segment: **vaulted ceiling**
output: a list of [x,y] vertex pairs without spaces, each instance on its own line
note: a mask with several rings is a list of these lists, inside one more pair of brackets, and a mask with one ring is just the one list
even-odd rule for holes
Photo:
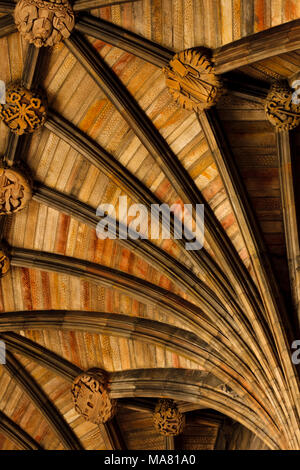
[[[33,181],[32,199],[21,211],[0,217],[1,234],[10,258],[10,270],[1,278],[0,301],[0,339],[6,343],[6,364],[0,367],[0,449],[168,449],[173,448],[198,449],[247,448],[300,449],[300,413],[299,372],[291,359],[293,341],[299,338],[300,301],[299,260],[299,189],[295,183],[299,170],[300,127],[279,132],[266,118],[265,103],[272,82],[282,80],[291,81],[300,69],[300,3],[296,0],[122,0],[74,0],[75,27],[70,37],[55,46],[38,48],[27,42],[17,30],[12,14],[16,5],[8,0],[0,0],[0,77],[6,84],[21,82],[29,89],[42,88],[49,105],[44,126],[30,135],[17,135],[0,122],[0,153],[7,165],[25,165]],[[96,210],[101,202],[117,206],[120,195],[126,195],[131,204],[176,203],[205,204],[205,240],[203,249],[189,252],[181,240],[100,240],[95,231],[98,220]],[[215,73],[223,79],[225,92],[213,108],[197,112],[180,107],[169,92],[163,71],[176,52],[195,47],[210,48]],[[100,427],[85,420],[74,410],[70,384],[81,372],[96,367],[108,371],[111,397],[119,400],[117,417]],[[186,426],[182,435],[170,439],[157,433],[151,421],[157,399],[171,397],[186,416]]]

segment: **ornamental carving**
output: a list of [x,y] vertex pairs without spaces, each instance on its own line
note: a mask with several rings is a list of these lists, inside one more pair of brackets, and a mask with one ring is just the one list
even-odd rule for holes
[[271,123],[279,131],[288,131],[298,126],[300,122],[300,105],[293,102],[293,92],[285,82],[281,81],[273,83],[266,99],[265,107],[265,111],[268,119]]
[[6,98],[6,103],[0,105],[0,117],[3,121],[10,129],[13,132],[19,135],[26,133],[32,133],[43,125],[46,119],[47,107],[45,99],[37,92],[29,90],[18,84],[14,84],[7,87]]
[[0,277],[3,277],[9,271],[10,267],[10,261],[9,256],[7,251],[2,244],[1,246],[0,244]]
[[221,79],[215,74],[213,65],[206,55],[199,49],[189,49],[184,51],[177,53],[170,62],[168,66],[163,69],[166,76],[166,84],[175,101],[183,107],[190,110],[201,111],[215,105],[215,104],[224,91]]
[[78,376],[74,381],[71,389],[75,409],[84,419],[98,425],[108,421],[116,414],[117,400],[110,399],[107,384],[107,376],[103,371],[97,370],[91,370]]
[[67,0],[20,0],[16,6],[14,14],[16,26],[24,38],[37,47],[46,46],[52,46],[59,43],[64,39],[69,37],[75,24],[74,14],[70,4]]
[[235,393],[233,389],[226,384],[221,384],[218,388],[218,389],[235,399],[238,399],[239,397],[240,396],[236,393]]
[[173,400],[169,399],[160,399],[156,406],[153,419],[156,430],[161,434],[167,436],[175,436],[181,433],[183,430],[185,422],[185,416],[178,409],[177,405]]
[[0,215],[8,215],[18,211],[25,207],[25,206],[31,198],[32,194],[31,188],[31,184],[28,178],[23,175],[20,170],[18,170],[15,168],[0,168]]

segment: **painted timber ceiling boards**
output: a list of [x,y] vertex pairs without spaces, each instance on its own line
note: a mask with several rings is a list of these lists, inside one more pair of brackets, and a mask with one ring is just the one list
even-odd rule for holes
[[[295,182],[298,168],[299,127],[295,127],[299,112],[282,100],[287,124],[282,132],[279,109],[272,125],[264,109],[268,100],[279,100],[280,90],[298,74],[300,63],[300,7],[298,1],[140,0],[74,0],[70,12],[76,16],[74,28],[52,36],[53,47],[37,47],[27,42],[14,23],[15,3],[4,0],[0,2],[0,77],[28,106],[25,120],[21,112],[11,120],[2,109],[0,125],[1,172],[27,185],[31,199],[18,206],[22,193],[3,204],[0,220],[2,273],[0,291],[0,340],[6,344],[6,364],[0,366],[0,449],[226,449],[245,448],[300,449],[299,375],[291,359],[291,343],[299,338],[300,302],[299,257],[299,190]],[[201,251],[186,250],[186,240],[175,239],[175,225],[171,224],[171,239],[97,239],[95,228],[99,220],[95,210],[101,202],[118,206],[118,196],[128,196],[128,206],[138,202],[150,209],[152,204],[203,204],[205,209],[205,242]],[[176,71],[176,62],[192,56],[212,64],[221,96],[211,108],[207,95],[198,106],[191,106],[191,95],[178,97],[171,78]],[[99,382],[118,403],[113,419],[98,425],[86,420],[72,404],[71,387],[84,372],[94,380],[101,370],[107,372],[107,383]],[[160,435],[153,425],[153,414],[159,399],[167,399],[178,415],[184,414],[185,427],[181,435]],[[124,222],[118,219],[117,233],[124,233]],[[279,95],[269,95],[275,80]]]

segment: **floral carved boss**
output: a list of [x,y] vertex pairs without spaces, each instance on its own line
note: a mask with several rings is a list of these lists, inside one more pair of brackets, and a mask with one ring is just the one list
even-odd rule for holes
[[157,431],[161,434],[167,436],[175,436],[182,433],[184,427],[185,421],[185,417],[178,409],[177,405],[173,400],[169,399],[160,399],[156,406],[153,418],[154,425]]
[[6,103],[0,105],[0,117],[3,121],[10,129],[13,132],[19,135],[26,133],[32,133],[43,125],[46,119],[47,109],[46,101],[44,99],[40,94],[34,91],[28,90],[20,85],[13,84],[7,88],[6,99]]
[[69,37],[73,28],[75,23],[74,14],[69,2],[66,0],[20,0],[16,6],[14,15],[17,28],[24,38],[37,47],[46,46],[52,46],[60,42],[65,38]]

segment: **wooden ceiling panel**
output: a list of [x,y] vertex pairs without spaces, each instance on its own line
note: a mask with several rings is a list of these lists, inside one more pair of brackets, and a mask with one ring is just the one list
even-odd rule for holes
[[203,413],[195,411],[197,412],[187,413],[186,418],[186,425],[184,434],[179,436],[175,438],[175,444],[177,448],[191,450],[214,450],[220,427],[221,423],[219,422],[215,422],[211,419],[201,416]]
[[[290,304],[290,291],[284,233],[282,207],[280,197],[280,186],[276,143],[274,130],[268,122],[253,118],[251,121],[228,119],[232,116],[229,103],[220,113],[229,143],[239,169],[242,180],[245,186],[265,240],[273,265],[275,272],[289,304]],[[235,100],[240,102],[240,108],[244,113],[248,113],[248,108],[253,109],[253,104],[244,100]],[[257,103],[254,109],[263,109]]]
[[124,338],[116,336],[92,334],[87,332],[50,330],[38,331],[40,330],[27,330],[22,333],[30,339],[56,353],[84,370],[94,367],[102,368],[108,371],[118,371],[131,369],[170,368],[177,368],[199,370],[204,370],[197,363],[162,347],[141,341]]
[[52,430],[49,424],[21,388],[16,383],[6,371],[1,366],[0,370],[1,396],[1,410],[26,432],[45,449],[56,449],[58,450],[63,448],[58,438]]
[[[86,80],[86,73],[75,93],[80,97],[75,100],[70,98],[70,89],[72,89],[68,83],[61,85],[65,79],[67,65],[63,62],[55,76],[58,83],[56,87],[58,95],[57,100],[61,99],[60,105],[53,104],[56,110],[62,109],[64,117],[69,118],[85,132],[111,153],[134,174],[135,174],[162,199],[168,201],[173,191],[157,165],[137,138],[129,128],[121,116],[103,94],[101,90],[95,94],[95,85],[90,79]],[[153,105],[153,101],[159,91],[157,84],[153,82],[153,66],[144,63],[144,67],[148,67],[147,72],[148,79],[152,81],[151,90],[154,90],[154,96],[149,95],[149,86],[144,91],[148,108],[151,103],[155,116],[161,111],[161,107],[166,105],[164,100],[157,111]],[[118,64],[113,64],[117,54],[103,54],[105,58],[110,57],[109,63],[122,79],[122,66],[128,65],[125,59],[130,55],[114,48],[105,48],[105,52],[110,49],[122,54]],[[136,92],[140,91],[141,86],[145,81],[145,74],[142,69],[142,74],[137,73],[138,83],[135,87]],[[160,87],[165,88],[162,73],[154,69],[160,80]],[[132,80],[136,69],[129,70],[125,70]],[[138,62],[138,66],[142,61],[130,56],[131,62]],[[171,99],[166,89],[164,91],[170,105]],[[71,78],[71,62],[68,73]],[[68,88],[68,93],[65,93],[63,87]],[[54,90],[53,79],[50,85]],[[168,184],[167,194],[165,189]],[[53,152],[56,147],[52,146]],[[146,171],[151,168],[151,172]]]
[[136,299],[124,292],[119,292],[112,288],[107,288],[70,276],[37,270],[27,269],[15,269],[2,280],[1,301],[2,311],[42,310],[61,309],[93,311],[105,311],[108,313],[119,313],[128,315],[139,316],[169,323],[173,323],[179,326],[179,321],[173,318],[169,313],[162,311],[153,305],[148,305]]
[[271,82],[275,79],[280,80],[289,79],[295,75],[299,72],[300,61],[300,57],[298,51],[294,51],[287,53],[283,54],[260,61],[254,63],[250,65],[239,68],[243,73],[247,73],[249,76]]
[[0,44],[2,60],[1,69],[1,79],[8,83],[20,80],[22,76],[23,69],[25,57],[28,46],[27,41],[26,43],[17,32],[6,37],[0,37]]
[[118,423],[121,431],[125,438],[126,445],[128,450],[139,448],[141,442],[145,443],[142,447],[146,450],[165,450],[165,437],[158,434],[153,425],[153,417],[151,413],[141,412],[137,412],[127,409],[121,409],[118,414]]
[[174,50],[179,50],[197,45],[203,45],[214,48],[239,39],[243,37],[298,18],[300,14],[300,8],[297,0],[262,0],[253,2],[238,0],[228,0],[224,2],[205,0],[151,0],[141,0],[137,2],[91,10],[91,14],[97,16],[126,28]]
[[20,450],[18,446],[19,445],[14,444],[10,439],[1,434],[0,435],[0,449],[4,451],[7,450],[14,450],[12,451]]
[[[5,236],[11,246],[28,249],[39,250],[77,258],[132,274],[140,279],[144,279],[184,298],[189,298],[181,288],[134,253],[120,245],[116,240],[102,240],[98,238],[95,230],[69,216],[64,217],[55,210],[31,201],[30,206],[15,216],[7,230]],[[26,230],[26,224],[37,227],[36,232]]]
[[[35,180],[43,183],[50,187],[57,189],[78,199],[83,202],[87,203],[96,210],[100,203],[105,203],[112,204],[117,207],[119,196],[127,195],[118,186],[118,181],[115,183],[110,180],[101,172],[82,157],[61,140],[44,129],[40,137],[36,136],[32,141],[27,159],[27,164],[31,169]],[[174,201],[174,192],[162,173],[153,169],[152,162],[149,156],[146,167],[142,164],[136,176],[140,176],[142,172],[151,189],[155,191],[162,201],[173,203]],[[153,240],[153,242],[164,249],[172,255],[176,254],[185,264],[189,265],[189,262],[172,241],[168,240]],[[131,197],[127,197],[128,207],[134,202]],[[127,166],[132,170],[130,161]],[[178,202],[178,196],[175,201]]]

